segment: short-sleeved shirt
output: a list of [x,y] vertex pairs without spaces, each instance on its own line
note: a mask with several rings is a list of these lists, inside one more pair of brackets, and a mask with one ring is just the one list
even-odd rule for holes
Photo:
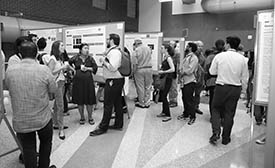
[[[54,61],[55,65],[54,70],[58,69],[62,67],[64,63],[60,60],[57,60],[55,56],[53,55],[49,56],[51,55],[44,55],[42,58],[44,63],[48,66],[49,62],[52,60]],[[61,81],[65,81],[65,78],[64,73],[62,70],[61,72],[54,75],[56,82]]]
[[39,130],[45,127],[52,117],[51,114],[51,108],[49,104],[49,92],[54,93],[57,88],[56,83],[53,76],[48,67],[39,64],[33,59],[24,59],[19,63],[9,67],[6,72],[6,77],[5,82],[10,94],[11,98],[11,102],[13,114],[13,120],[12,118],[13,126],[14,130],[19,133],[26,133]]

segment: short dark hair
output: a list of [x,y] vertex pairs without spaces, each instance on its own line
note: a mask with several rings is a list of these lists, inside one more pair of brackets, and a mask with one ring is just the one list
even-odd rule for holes
[[232,48],[236,50],[238,49],[239,45],[241,42],[240,38],[236,36],[230,36],[226,38],[226,44],[227,42],[230,46]]
[[196,52],[198,48],[196,44],[191,42],[190,43],[189,41],[188,46],[191,47],[191,51],[194,52]]
[[24,58],[32,58],[32,59],[36,58],[37,54],[37,47],[35,43],[29,41],[25,41],[21,43],[20,48],[20,53],[23,59]]
[[41,37],[37,42],[37,44],[38,50],[42,50],[46,48],[47,42],[46,44],[46,39],[43,37]]
[[79,53],[81,53],[81,49],[82,50],[84,46],[90,46],[86,43],[81,43],[79,46]]
[[224,40],[220,39],[218,39],[215,43],[216,50],[220,52],[224,50],[224,46],[225,44]]
[[117,34],[111,33],[113,34],[109,34],[109,39],[114,41],[114,44],[118,46],[120,43],[120,38],[118,34]]
[[175,53],[174,48],[171,46],[167,44],[163,44],[164,47],[167,51],[169,55],[173,57]]
[[22,37],[18,37],[15,41],[14,46],[15,54],[19,54],[19,49],[22,43],[26,41],[29,41],[29,38],[26,36],[20,36]]

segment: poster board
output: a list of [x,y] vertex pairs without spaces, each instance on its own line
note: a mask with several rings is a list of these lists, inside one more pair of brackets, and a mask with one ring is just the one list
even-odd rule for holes
[[178,69],[182,69],[181,68],[183,64],[184,52],[187,44],[185,40],[185,38],[179,37],[164,37],[163,39],[163,43],[168,43],[168,45],[170,41],[178,41],[179,46],[177,46],[178,51],[179,49],[180,57],[180,63]]
[[274,14],[273,10],[266,10],[264,11],[258,11],[257,15],[258,17],[256,34],[255,55],[255,66],[254,81],[253,100],[254,104],[259,105],[266,105],[268,104],[269,94],[271,73],[273,44],[273,40]]
[[[3,118],[4,112],[4,104],[3,99],[4,101],[3,92],[3,75],[4,65],[4,61],[2,57],[2,45],[1,36],[1,32],[0,35],[0,82],[1,80],[0,85],[0,125]],[[0,28],[0,33],[1,31],[1,26]]]
[[103,53],[107,50],[106,44],[106,40],[109,36],[109,34],[114,33],[119,35],[120,37],[120,43],[119,47],[122,48],[124,47],[124,37],[125,23],[123,22],[113,22],[111,23],[91,24],[87,25],[75,26],[71,26],[63,28],[63,40],[66,50],[69,55],[75,55],[80,52],[79,51],[78,46],[82,43],[88,43],[90,56],[92,56],[95,60],[98,66],[99,66],[97,74],[95,76],[95,81],[103,81],[103,73],[102,64],[99,60],[103,57]]
[[154,72],[157,72],[159,70],[159,66],[161,62],[161,53],[160,51],[163,38],[163,33],[161,32],[152,32],[150,33],[126,33],[125,36],[125,47],[131,52],[129,53],[133,53],[133,44],[135,39],[137,38],[141,39],[143,44],[149,46],[152,50],[152,68]]
[[50,53],[51,49],[51,47],[54,41],[59,40],[63,41],[63,33],[62,28],[52,28],[48,29],[33,29],[23,30],[23,34],[27,36],[29,34],[35,34],[39,37],[37,38],[45,37],[43,38],[47,39],[47,45],[45,49],[44,50],[45,52]]

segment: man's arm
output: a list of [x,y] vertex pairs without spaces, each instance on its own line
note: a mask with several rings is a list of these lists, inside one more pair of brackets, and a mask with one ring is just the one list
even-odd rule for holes
[[198,65],[198,60],[197,56],[193,55],[193,56],[190,57],[192,58],[188,58],[186,59],[191,59],[189,63],[188,67],[183,69],[183,74],[189,75],[193,74]]
[[210,75],[217,75],[218,71],[218,67],[217,64],[218,66],[217,60],[217,56],[215,56],[211,64],[209,71]]
[[121,61],[121,52],[119,50],[115,49],[114,49],[109,52],[110,56],[109,59],[106,57],[103,62],[104,66],[109,70],[113,72],[118,71],[116,70],[120,67]]

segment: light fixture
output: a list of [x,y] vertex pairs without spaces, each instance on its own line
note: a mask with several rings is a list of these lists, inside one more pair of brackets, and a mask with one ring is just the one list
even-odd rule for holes
[[160,4],[162,2],[170,2],[174,0],[159,0]]

